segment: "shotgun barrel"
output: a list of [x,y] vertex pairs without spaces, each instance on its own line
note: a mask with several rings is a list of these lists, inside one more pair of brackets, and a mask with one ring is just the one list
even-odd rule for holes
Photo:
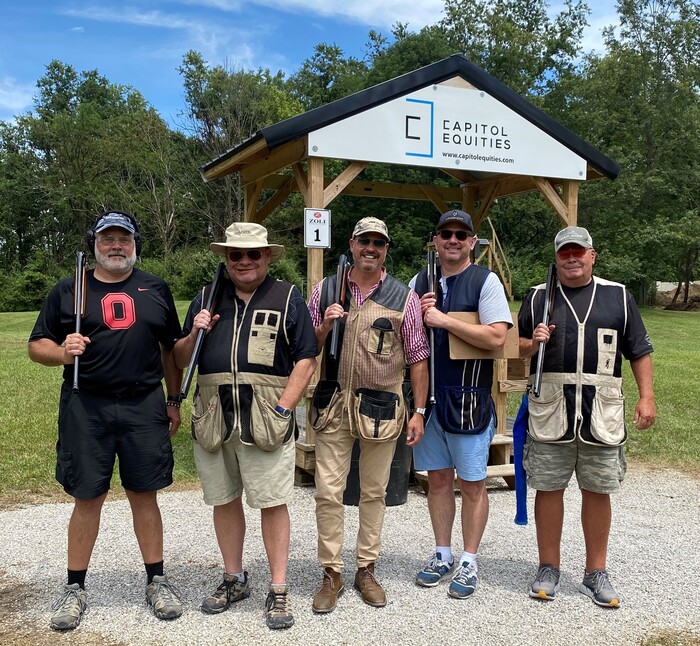
[[[556,287],[556,266],[550,263],[545,288],[545,298],[544,302],[542,323],[547,327],[552,313]],[[536,370],[532,392],[535,398],[540,396],[545,348],[546,343],[541,341],[538,349]]]
[[[336,278],[334,298],[334,302],[343,305],[345,300],[347,279],[348,261],[346,254],[340,254],[339,261],[336,273]],[[340,332],[340,319],[334,319],[331,335],[331,342],[329,354],[331,358],[335,360],[338,356]]]
[[[75,334],[81,334],[82,320],[85,314],[86,296],[87,287],[86,282],[87,259],[84,252],[78,250],[76,257],[74,284],[74,300]],[[74,394],[79,392],[79,356],[74,356],[73,384],[72,389]]]
[[[206,332],[206,329],[200,329],[198,332],[191,358],[187,369],[187,373],[183,381],[181,388],[180,395],[184,401],[187,397],[198,361]],[[217,268],[212,281],[210,290],[202,307],[212,314],[219,292],[224,281],[225,267],[224,263],[220,263]]]
[[[430,404],[436,404],[435,393],[435,333],[432,327],[429,330],[430,357],[429,366],[429,400]],[[428,290],[433,292],[437,296],[437,255],[435,250],[429,250],[427,256],[427,276]]]

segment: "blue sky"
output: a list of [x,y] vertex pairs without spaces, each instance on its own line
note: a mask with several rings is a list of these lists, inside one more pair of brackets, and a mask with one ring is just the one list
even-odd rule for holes
[[[79,72],[95,68],[112,83],[129,85],[139,90],[168,122],[177,123],[184,106],[181,80],[177,70],[186,51],[198,50],[211,65],[223,64],[240,69],[270,68],[274,72],[281,70],[288,75],[297,70],[318,43],[336,43],[348,55],[363,58],[370,28],[388,35],[395,22],[407,23],[412,31],[439,21],[444,0],[239,0],[13,0],[3,4],[0,20],[0,120],[6,120],[31,109],[37,79],[44,74],[46,65],[54,58],[71,65]],[[610,0],[587,0],[592,12],[584,41],[584,51],[600,48],[602,27],[616,22],[616,12]],[[555,13],[561,5],[552,1],[551,12]]]

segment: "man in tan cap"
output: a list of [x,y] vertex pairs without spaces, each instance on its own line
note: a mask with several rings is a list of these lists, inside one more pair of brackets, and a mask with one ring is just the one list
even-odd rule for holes
[[[315,287],[309,304],[319,349],[326,345],[323,362],[323,379],[317,386],[310,411],[311,423],[316,431],[316,511],[318,534],[318,558],[324,568],[323,582],[313,601],[312,610],[318,613],[331,612],[344,589],[342,552],[344,515],[343,498],[354,442],[358,437],[361,453],[359,468],[360,491],[355,584],[365,603],[378,608],[386,605],[386,594],[375,577],[375,564],[380,551],[386,492],[397,439],[407,425],[407,444],[412,447],[421,440],[427,393],[429,348],[421,316],[419,300],[415,292],[387,274],[384,265],[390,240],[386,224],[377,218],[367,217],[357,222],[349,243],[354,263],[348,275],[342,303],[333,302],[336,276],[331,276]],[[416,408],[409,420],[403,398],[402,387],[406,363],[409,367]],[[334,321],[342,334],[338,355],[334,358],[329,355]]]
[[207,330],[198,363],[198,380],[193,405],[194,456],[206,503],[212,505],[215,531],[224,562],[223,582],[200,605],[203,612],[216,615],[249,595],[249,577],[242,567],[245,521],[241,497],[245,489],[247,505],[261,510],[262,535],[270,567],[271,583],[266,602],[266,623],[270,629],[289,628],[294,621],[287,593],[286,574],[290,536],[290,520],[287,506],[293,498],[296,423],[294,410],[316,367],[316,341],[308,310],[296,286],[268,276],[269,265],[284,254],[284,246],[268,243],[266,228],[255,223],[235,223],[227,228],[225,242],[210,244],[211,251],[224,257],[227,277],[218,293],[214,313],[202,308],[207,287],[191,303],[183,330],[184,337],[178,341],[174,352],[178,366],[185,367],[190,360],[199,330]]

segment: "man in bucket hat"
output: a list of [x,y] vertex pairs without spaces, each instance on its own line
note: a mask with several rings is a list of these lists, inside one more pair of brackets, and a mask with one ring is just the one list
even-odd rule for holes
[[223,582],[200,605],[204,613],[218,614],[249,595],[249,577],[242,567],[245,521],[241,497],[245,489],[247,505],[261,510],[262,535],[270,567],[271,583],[266,602],[266,623],[270,629],[290,628],[294,621],[287,593],[286,574],[290,534],[289,504],[293,498],[296,423],[294,410],[316,367],[316,338],[303,297],[295,286],[268,276],[269,265],[283,256],[284,246],[267,242],[267,230],[259,224],[244,222],[229,225],[225,241],[210,244],[211,251],[225,258],[226,278],[217,296],[214,314],[202,308],[206,287],[191,303],[174,357],[181,368],[190,361],[199,329],[207,332],[199,357],[197,385],[193,405],[194,456],[206,503],[213,506],[214,525],[224,564]]

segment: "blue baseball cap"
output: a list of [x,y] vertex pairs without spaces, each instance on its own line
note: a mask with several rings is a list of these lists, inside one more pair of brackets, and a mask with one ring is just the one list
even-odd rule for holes
[[99,220],[95,226],[94,230],[95,234],[111,227],[117,227],[125,230],[134,235],[136,231],[133,220],[124,213],[116,212],[106,212]]

